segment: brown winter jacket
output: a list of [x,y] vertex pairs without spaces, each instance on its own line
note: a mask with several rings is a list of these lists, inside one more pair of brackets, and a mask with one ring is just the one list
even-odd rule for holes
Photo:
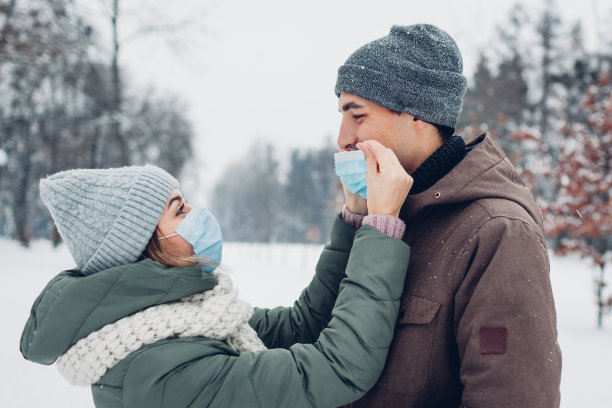
[[472,150],[455,168],[430,188],[407,199],[402,213],[407,225],[405,240],[412,249],[395,337],[382,375],[375,386],[361,399],[353,403],[350,407],[464,407],[477,408],[508,407],[535,408],[558,407],[560,402],[561,353],[557,342],[556,315],[549,277],[549,259],[542,231],[541,212],[514,168],[497,145],[486,134],[467,146]]

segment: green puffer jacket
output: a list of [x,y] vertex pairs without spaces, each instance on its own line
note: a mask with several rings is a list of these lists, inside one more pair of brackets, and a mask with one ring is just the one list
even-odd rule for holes
[[[334,224],[331,241],[322,252],[313,280],[291,308],[256,309],[250,323],[270,350],[238,354],[224,342],[201,337],[164,339],[139,349],[110,369],[92,388],[96,407],[154,407],[335,407],[357,399],[373,386],[382,371],[393,334],[410,251],[406,244],[366,225],[356,232],[338,217]],[[34,304],[22,336],[21,351],[28,360],[50,365],[80,339],[110,323],[148,307],[175,300],[215,287],[217,277],[202,274],[198,268],[167,268],[148,259],[137,263],[113,268],[85,277],[76,270],[62,272],[48,284]]]

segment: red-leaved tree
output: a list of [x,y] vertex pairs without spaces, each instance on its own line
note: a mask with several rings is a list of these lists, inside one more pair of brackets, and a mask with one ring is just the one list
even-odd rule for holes
[[559,183],[557,199],[545,208],[545,226],[549,235],[560,237],[559,245],[556,249],[560,253],[577,252],[583,257],[590,258],[599,269],[599,276],[595,279],[598,308],[598,326],[602,328],[604,312],[612,310],[612,297],[606,289],[606,282],[604,278],[606,265],[612,262],[612,91],[610,61],[605,61],[598,68],[596,80],[586,90],[581,106],[584,113],[583,120],[575,122],[565,122],[560,129],[565,138],[558,164],[552,170]]

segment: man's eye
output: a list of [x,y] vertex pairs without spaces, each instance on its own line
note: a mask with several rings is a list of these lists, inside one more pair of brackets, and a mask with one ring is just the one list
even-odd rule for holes
[[356,120],[361,118],[365,116],[364,114],[359,114],[357,115],[353,115],[353,118]]

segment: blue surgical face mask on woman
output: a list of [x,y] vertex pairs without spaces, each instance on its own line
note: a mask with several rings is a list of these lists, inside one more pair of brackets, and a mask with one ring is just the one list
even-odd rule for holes
[[215,263],[213,265],[205,265],[203,269],[205,273],[210,273],[215,270],[222,260],[222,236],[220,227],[216,219],[207,209],[200,205],[195,205],[186,216],[176,229],[175,233],[166,236],[162,236],[157,239],[165,239],[174,236],[179,235],[192,245],[196,256],[204,258]]
[[335,165],[335,172],[340,177],[342,184],[346,186],[353,194],[359,194],[365,199],[367,199],[367,188],[366,173],[367,167],[364,153],[360,150],[353,151],[334,153]]

